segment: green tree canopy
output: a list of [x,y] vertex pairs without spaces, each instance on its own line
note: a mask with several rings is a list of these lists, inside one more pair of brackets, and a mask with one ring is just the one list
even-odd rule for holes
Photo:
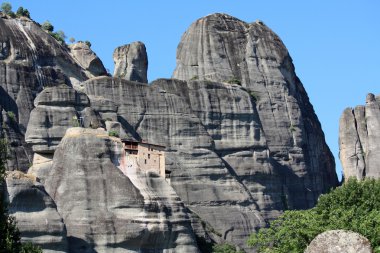
[[16,12],[16,16],[20,17],[22,16],[30,18],[30,14],[28,10],[23,8],[23,7],[20,6],[17,10]]
[[258,232],[251,235],[247,244],[253,247],[257,247],[259,252],[278,253],[298,252],[302,253],[310,242],[319,234],[328,230],[341,229],[357,232],[370,240],[375,252],[380,252],[380,180],[371,179],[367,179],[363,181],[358,181],[354,179],[349,179],[345,184],[329,193],[321,196],[316,206],[312,209],[299,211],[287,211],[277,219],[271,222],[269,227],[260,229]]
[[46,21],[41,25],[42,29],[47,31],[49,32],[53,32],[54,28],[54,26],[49,22],[51,21],[46,20],[48,21]]
[[10,14],[12,11],[12,5],[8,2],[4,2],[1,4],[1,8],[2,12],[4,12],[6,14]]

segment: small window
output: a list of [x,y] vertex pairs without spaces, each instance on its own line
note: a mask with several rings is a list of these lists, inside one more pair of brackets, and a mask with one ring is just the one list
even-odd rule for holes
[[148,159],[150,159],[150,154],[148,154]]
[[145,158],[145,164],[147,164],[147,160]]

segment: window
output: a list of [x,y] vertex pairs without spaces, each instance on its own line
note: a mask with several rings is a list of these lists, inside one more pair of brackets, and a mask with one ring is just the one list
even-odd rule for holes
[[145,158],[145,164],[147,164],[147,160]]
[[148,159],[150,159],[150,154],[148,154]]

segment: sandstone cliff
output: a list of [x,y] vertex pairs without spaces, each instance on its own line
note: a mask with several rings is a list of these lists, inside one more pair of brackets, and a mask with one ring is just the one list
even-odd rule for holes
[[380,172],[379,168],[380,160],[380,135],[378,130],[380,126],[380,112],[379,99],[372,94],[367,94],[366,103],[364,106],[358,106],[354,108],[349,108],[345,109],[340,119],[339,134],[339,152],[345,178],[354,177],[361,179],[368,177],[380,178]]

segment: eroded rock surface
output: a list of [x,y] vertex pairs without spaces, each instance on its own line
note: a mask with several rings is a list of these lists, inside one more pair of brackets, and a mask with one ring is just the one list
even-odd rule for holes
[[82,42],[78,42],[73,44],[69,45],[70,53],[80,66],[94,76],[108,75],[107,74],[107,72],[103,64],[99,58],[91,49],[86,43]]
[[30,119],[25,137],[26,142],[30,144],[34,152],[41,153],[54,153],[57,146],[65,134],[66,130],[70,127],[80,126],[97,128],[100,124],[94,111],[90,106],[90,101],[86,94],[79,92],[72,88],[62,83],[61,85],[47,88],[42,91],[36,98],[34,102],[35,108],[32,110]]
[[26,18],[15,19],[3,17],[0,20],[0,107],[2,114],[11,115],[12,122],[9,125],[6,117],[1,117],[0,121],[1,129],[0,136],[5,137],[8,143],[13,143],[9,147],[9,152],[10,158],[7,163],[7,167],[10,171],[16,169],[26,171],[32,160],[32,151],[24,141],[24,137],[33,105],[34,98],[46,87],[63,83],[75,86],[92,76],[87,73],[85,69],[78,65],[75,60],[71,57],[67,48],[59,43],[51,36],[46,32],[42,30],[38,24],[33,21]]
[[126,80],[139,82],[146,83],[148,82],[147,78],[148,60],[145,45],[141,42],[133,42],[133,43],[122,46],[115,49],[113,56],[114,61],[115,65],[114,72],[114,77],[118,77]]
[[353,108],[346,108],[343,113],[340,119],[339,132],[339,152],[345,178],[354,177],[360,179],[367,177],[380,178],[380,171],[379,167],[380,163],[380,134],[378,130],[380,126],[380,109],[379,98],[374,96],[373,94],[367,94],[366,103],[364,106],[360,105]]
[[305,253],[373,253],[369,240],[363,236],[357,233],[349,231],[341,230],[332,230],[323,233],[317,236],[310,244],[306,249]]
[[127,176],[121,172],[123,151],[122,144],[118,138],[109,137],[106,131],[99,129],[70,128],[55,152],[52,170],[45,182],[46,189],[57,205],[58,211],[62,216],[65,222],[70,252],[144,252],[170,250],[170,252],[198,252],[186,210],[174,192],[170,188],[164,180],[156,175]]
[[63,253],[68,252],[68,247],[66,235],[66,229],[62,219],[53,200],[46,192],[43,185],[37,182],[35,177],[29,174],[25,174],[21,172],[13,171],[15,172],[9,172],[6,179],[6,192],[8,196],[9,208],[10,214],[16,218],[17,226],[21,233],[21,238],[23,242],[31,241],[36,244],[40,245],[44,249],[44,253]]

